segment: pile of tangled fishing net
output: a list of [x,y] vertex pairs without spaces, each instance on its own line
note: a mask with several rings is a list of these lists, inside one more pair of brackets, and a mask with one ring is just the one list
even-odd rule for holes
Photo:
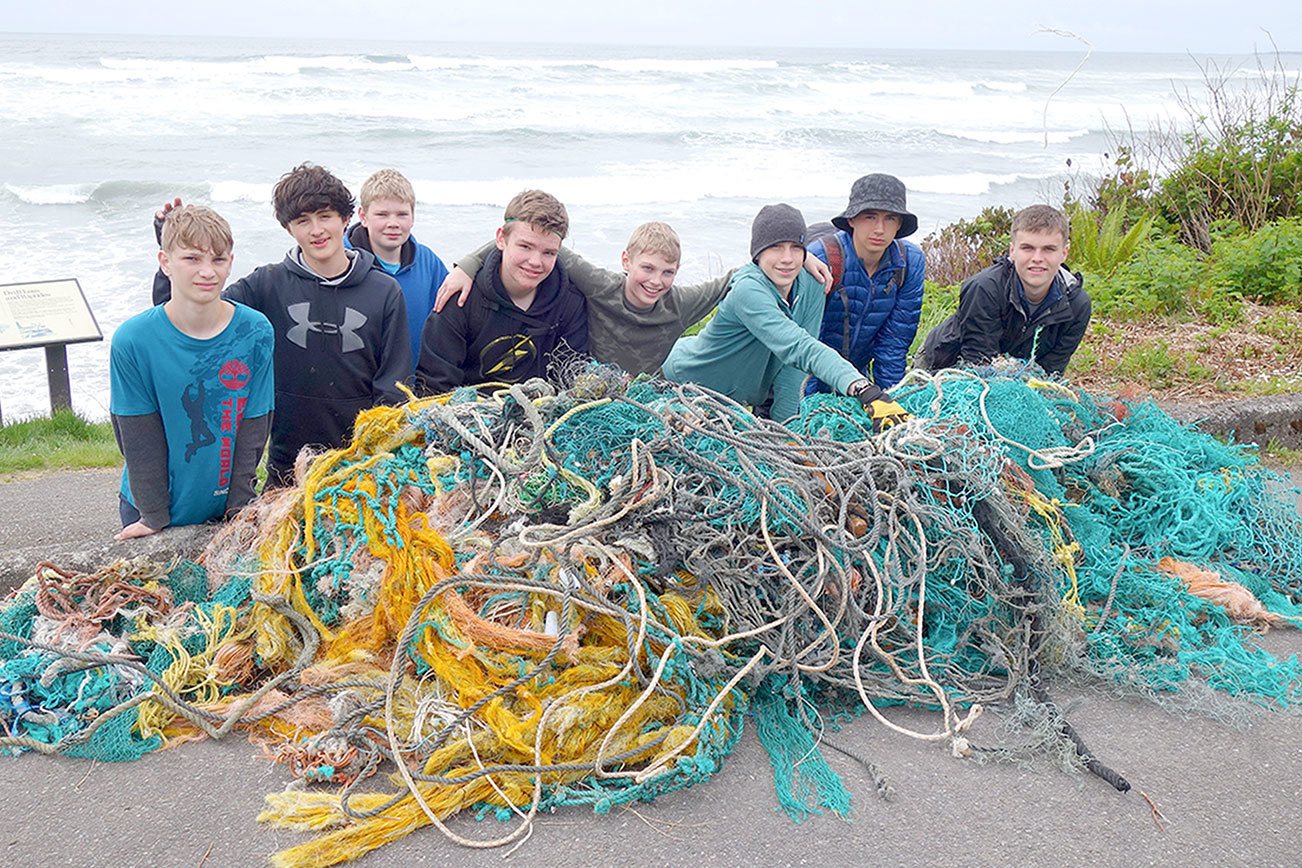
[[[868,712],[888,728],[979,759],[1046,754],[1085,765],[1121,789],[1127,783],[1092,756],[1046,693],[1052,679],[1090,681],[1215,713],[1302,705],[1298,660],[1276,660],[1252,641],[1252,631],[1302,615],[1302,522],[1280,478],[1262,469],[1251,450],[1219,443],[1147,405],[1112,403],[1017,372],[914,374],[894,392],[915,419],[876,438],[858,402],[828,395],[810,397],[789,429],[703,389],[577,365],[560,392],[541,382],[472,390],[363,413],[350,447],[300,462],[298,486],[266,494],[220,532],[196,564],[118,563],[93,575],[69,575],[46,563],[0,610],[0,748],[114,760],[237,729],[263,744],[299,781],[268,799],[261,820],[323,834],[275,856],[280,865],[337,864],[431,823],[465,844],[443,821],[462,810],[513,820],[491,844],[520,840],[537,812],[582,803],[599,812],[689,786],[714,774],[751,719],[773,765],[779,801],[790,814],[849,808],[850,795],[819,753],[825,720]],[[996,707],[1026,735],[1016,746],[977,744],[968,726],[983,707]],[[892,704],[931,709],[935,726],[915,732],[891,720]]]

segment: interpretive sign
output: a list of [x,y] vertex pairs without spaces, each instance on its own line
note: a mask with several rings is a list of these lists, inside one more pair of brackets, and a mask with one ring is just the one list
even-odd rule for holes
[[0,285],[0,350],[24,348],[102,340],[102,334],[76,279],[55,280]]
[[0,285],[0,351],[27,348],[44,347],[52,411],[71,407],[71,396],[66,344],[103,340],[103,336],[76,278]]

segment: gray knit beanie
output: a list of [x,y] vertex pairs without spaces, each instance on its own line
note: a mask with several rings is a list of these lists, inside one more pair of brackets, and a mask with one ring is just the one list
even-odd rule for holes
[[752,261],[756,261],[760,252],[769,247],[780,243],[790,241],[805,248],[806,224],[802,214],[797,208],[784,203],[764,206],[759,211],[752,224],[750,252]]

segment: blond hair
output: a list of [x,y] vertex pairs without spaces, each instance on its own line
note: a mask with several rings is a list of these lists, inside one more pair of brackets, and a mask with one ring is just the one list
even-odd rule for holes
[[506,207],[504,214],[504,231],[509,233],[512,223],[526,223],[540,230],[553,233],[564,239],[568,233],[568,214],[563,204],[553,196],[541,190],[525,190],[513,197]]
[[233,250],[233,238],[229,224],[214,210],[205,206],[185,205],[168,212],[161,236],[162,250],[169,251],[182,247],[206,251],[219,255],[227,254]]
[[376,199],[390,199],[409,204],[414,208],[416,201],[414,190],[409,180],[397,170],[390,168],[385,168],[375,172],[366,179],[361,188],[360,195],[360,207],[365,210]]
[[642,254],[654,254],[659,255],[669,262],[678,263],[681,258],[681,244],[678,234],[666,222],[645,222],[634,229],[625,248],[630,258]]
[[1018,231],[1045,232],[1059,232],[1062,236],[1065,244],[1070,240],[1070,227],[1068,219],[1062,211],[1049,205],[1038,204],[1024,208],[1014,216],[1011,226],[1011,233],[1015,236]]

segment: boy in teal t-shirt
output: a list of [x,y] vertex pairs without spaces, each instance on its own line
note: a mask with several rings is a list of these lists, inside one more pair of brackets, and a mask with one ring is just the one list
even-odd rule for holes
[[186,206],[172,211],[164,228],[158,262],[172,282],[171,299],[126,321],[112,337],[110,367],[110,413],[117,441],[126,461],[120,492],[121,540],[147,536],[169,526],[201,523],[235,511],[252,499],[255,471],[269,432],[274,397],[272,359],[274,335],[266,316],[250,308],[220,298],[231,269],[233,243],[227,222],[209,208]]

